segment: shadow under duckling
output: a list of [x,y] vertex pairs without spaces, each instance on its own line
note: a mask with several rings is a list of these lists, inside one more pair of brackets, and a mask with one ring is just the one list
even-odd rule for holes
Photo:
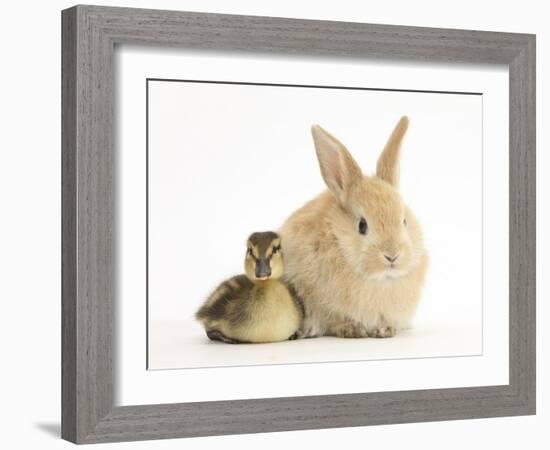
[[196,314],[196,318],[203,323],[207,335],[210,339],[230,343],[263,343],[283,341],[290,339],[296,339],[304,317],[303,303],[292,288],[281,281],[284,269],[280,235],[274,232],[257,232],[250,235],[247,241],[247,251],[244,265],[246,274],[235,276],[221,283],[208,298]]

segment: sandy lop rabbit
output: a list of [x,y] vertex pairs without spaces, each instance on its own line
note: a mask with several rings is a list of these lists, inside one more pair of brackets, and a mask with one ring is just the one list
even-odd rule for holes
[[424,247],[421,229],[413,213],[405,204],[398,190],[399,176],[399,158],[401,143],[408,126],[408,117],[401,117],[377,161],[376,176],[366,176],[341,142],[317,125],[311,128],[322,176],[329,189],[318,196],[293,213],[282,227],[280,233],[285,244],[285,276],[305,303],[305,318],[302,333],[307,336],[329,335],[343,337],[391,337],[399,329],[408,327],[418,304],[428,265],[428,256]]

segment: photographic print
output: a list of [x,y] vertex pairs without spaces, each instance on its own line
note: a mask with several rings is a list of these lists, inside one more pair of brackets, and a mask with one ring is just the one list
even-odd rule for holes
[[78,5],[63,11],[62,80],[63,257],[62,322],[62,436],[72,442],[85,443],[249,433],[535,414],[535,39],[534,35]]
[[147,80],[147,273],[148,369],[163,369],[470,356],[482,354],[482,107],[482,95],[475,92],[422,91],[345,86],[301,85],[155,78]]

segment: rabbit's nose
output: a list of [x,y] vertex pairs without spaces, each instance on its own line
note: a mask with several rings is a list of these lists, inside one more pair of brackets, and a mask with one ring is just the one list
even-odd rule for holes
[[391,256],[384,254],[384,258],[390,262],[390,263],[394,263],[397,259],[399,256],[399,254],[395,254],[394,256]]

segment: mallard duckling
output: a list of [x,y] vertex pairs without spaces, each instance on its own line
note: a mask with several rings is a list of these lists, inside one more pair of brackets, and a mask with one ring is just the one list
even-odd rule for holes
[[273,232],[257,232],[250,235],[247,241],[247,249],[244,266],[246,273],[226,280],[216,288],[196,314],[196,318],[205,326],[207,336],[211,339],[231,343],[261,343],[281,341],[296,338],[304,316],[303,304],[292,289],[279,280],[283,273],[283,259],[280,236]]

